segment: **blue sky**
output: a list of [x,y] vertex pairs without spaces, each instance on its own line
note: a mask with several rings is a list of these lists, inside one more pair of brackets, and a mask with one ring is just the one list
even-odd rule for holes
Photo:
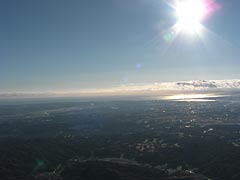
[[216,1],[223,7],[202,23],[209,31],[201,34],[202,37],[192,36],[179,37],[171,44],[162,38],[163,33],[175,23],[174,11],[163,1],[157,0],[31,0],[0,0],[0,92],[64,90],[98,88],[106,88],[128,83],[142,83],[186,80],[207,79],[235,79],[240,78],[239,64],[240,50],[240,26],[239,22],[240,16],[240,2],[236,0],[222,0]]

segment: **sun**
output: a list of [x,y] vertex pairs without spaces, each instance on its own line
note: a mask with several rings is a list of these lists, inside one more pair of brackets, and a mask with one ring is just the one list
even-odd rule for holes
[[182,1],[177,1],[175,7],[176,15],[178,20],[176,24],[177,31],[188,33],[188,34],[197,33],[201,30],[201,22],[204,18],[207,12],[206,6],[204,2],[204,0],[180,0]]

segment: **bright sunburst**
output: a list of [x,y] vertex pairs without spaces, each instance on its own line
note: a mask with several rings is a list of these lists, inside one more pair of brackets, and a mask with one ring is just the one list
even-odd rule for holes
[[204,41],[206,41],[202,39],[204,38],[202,34],[209,33],[208,29],[203,25],[203,21],[207,20],[211,17],[213,13],[221,8],[221,5],[216,2],[216,0],[168,0],[167,3],[173,10],[174,16],[176,19],[176,21],[174,25],[170,27],[166,30],[162,32],[162,38],[167,42],[171,44],[177,39],[177,37],[185,38],[185,36],[180,36],[178,35],[185,34],[188,36],[197,35],[195,39],[200,39]]
[[176,15],[178,19],[178,21],[176,25],[177,31],[179,31],[191,34],[192,33],[199,33],[201,29],[201,22],[206,15],[207,13],[207,8],[204,0],[184,0],[180,1],[177,1],[175,7]]

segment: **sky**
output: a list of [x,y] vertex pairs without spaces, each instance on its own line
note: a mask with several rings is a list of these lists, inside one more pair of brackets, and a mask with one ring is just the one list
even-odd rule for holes
[[63,91],[108,88],[134,83],[174,82],[172,81],[239,79],[240,75],[239,67],[240,63],[240,22],[239,0],[215,0],[220,8],[218,9],[202,22],[205,30],[199,35],[180,35],[170,42],[163,37],[177,21],[174,9],[169,5],[170,1],[156,0],[20,0],[0,0],[0,92],[28,92]]

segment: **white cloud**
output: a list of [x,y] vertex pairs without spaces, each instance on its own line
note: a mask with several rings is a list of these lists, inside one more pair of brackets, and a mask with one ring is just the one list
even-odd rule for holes
[[236,89],[240,88],[240,80],[198,80],[194,81],[186,81],[172,82],[144,84],[139,84],[125,85],[124,88],[129,91],[133,90],[134,91],[138,91],[142,90],[147,91],[152,91],[171,90],[200,90],[219,89]]

